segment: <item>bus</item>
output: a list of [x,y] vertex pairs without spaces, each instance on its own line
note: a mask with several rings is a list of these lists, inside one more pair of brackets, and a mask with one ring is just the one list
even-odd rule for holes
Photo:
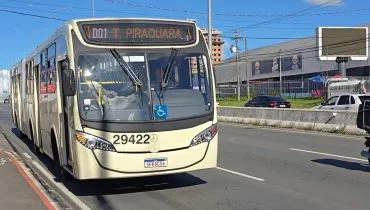
[[94,18],[70,20],[60,27],[44,42],[12,68],[12,114],[14,123],[20,131],[32,141],[33,153],[46,155],[53,160],[56,176],[62,179],[72,178],[80,180],[91,179],[104,179],[164,175],[217,167],[218,140],[217,117],[214,75],[206,39],[194,21],[141,18]]

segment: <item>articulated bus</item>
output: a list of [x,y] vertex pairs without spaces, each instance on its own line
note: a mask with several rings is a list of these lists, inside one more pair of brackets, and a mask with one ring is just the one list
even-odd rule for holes
[[206,39],[194,22],[173,20],[136,18],[95,18],[69,21],[55,31],[53,35],[26,57],[12,67],[12,115],[14,123],[23,135],[27,136],[33,143],[34,152],[49,156],[54,162],[56,175],[63,179],[74,177],[78,179],[103,179],[148,176],[178,173],[217,167],[218,137],[214,76]]

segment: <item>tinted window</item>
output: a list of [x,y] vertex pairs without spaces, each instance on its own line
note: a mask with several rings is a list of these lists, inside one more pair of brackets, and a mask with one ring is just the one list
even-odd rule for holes
[[255,98],[252,100],[252,103],[256,104],[261,103],[261,97],[259,96]]
[[353,96],[351,96],[351,104],[355,104],[355,100]]
[[369,100],[370,102],[370,96],[359,96],[359,100],[360,98],[362,105],[364,102],[365,101]]
[[349,96],[341,96],[338,102],[338,105],[348,105],[349,103]]

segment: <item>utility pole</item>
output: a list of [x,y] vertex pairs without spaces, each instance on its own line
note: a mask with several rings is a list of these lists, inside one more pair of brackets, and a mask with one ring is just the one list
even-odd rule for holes
[[96,12],[94,12],[95,8],[94,4],[94,0],[92,0],[92,15],[93,19],[95,15],[94,13]]
[[235,32],[235,39],[236,55],[236,59],[237,75],[237,87],[238,101],[240,101],[240,79],[239,62],[239,54],[238,39],[239,39],[238,32]]
[[213,61],[212,50],[212,15],[211,11],[212,13],[211,2],[213,0],[208,0],[208,44],[209,54],[211,58],[212,62]]
[[279,64],[279,74],[280,80],[279,78],[280,84],[280,96],[282,96],[282,72],[281,57],[281,49],[279,49],[279,61],[280,59]]
[[249,100],[250,98],[250,88],[249,79],[248,66],[248,62],[247,47],[247,38],[246,36],[244,40],[245,42],[245,51],[246,67],[246,74],[247,90],[247,96]]

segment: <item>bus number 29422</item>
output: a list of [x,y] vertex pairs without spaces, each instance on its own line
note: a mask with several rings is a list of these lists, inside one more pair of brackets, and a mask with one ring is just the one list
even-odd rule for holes
[[113,144],[129,144],[127,143],[136,144],[149,144],[150,136],[151,135],[146,134],[144,135],[138,134],[136,135],[114,135],[113,137],[114,141]]

